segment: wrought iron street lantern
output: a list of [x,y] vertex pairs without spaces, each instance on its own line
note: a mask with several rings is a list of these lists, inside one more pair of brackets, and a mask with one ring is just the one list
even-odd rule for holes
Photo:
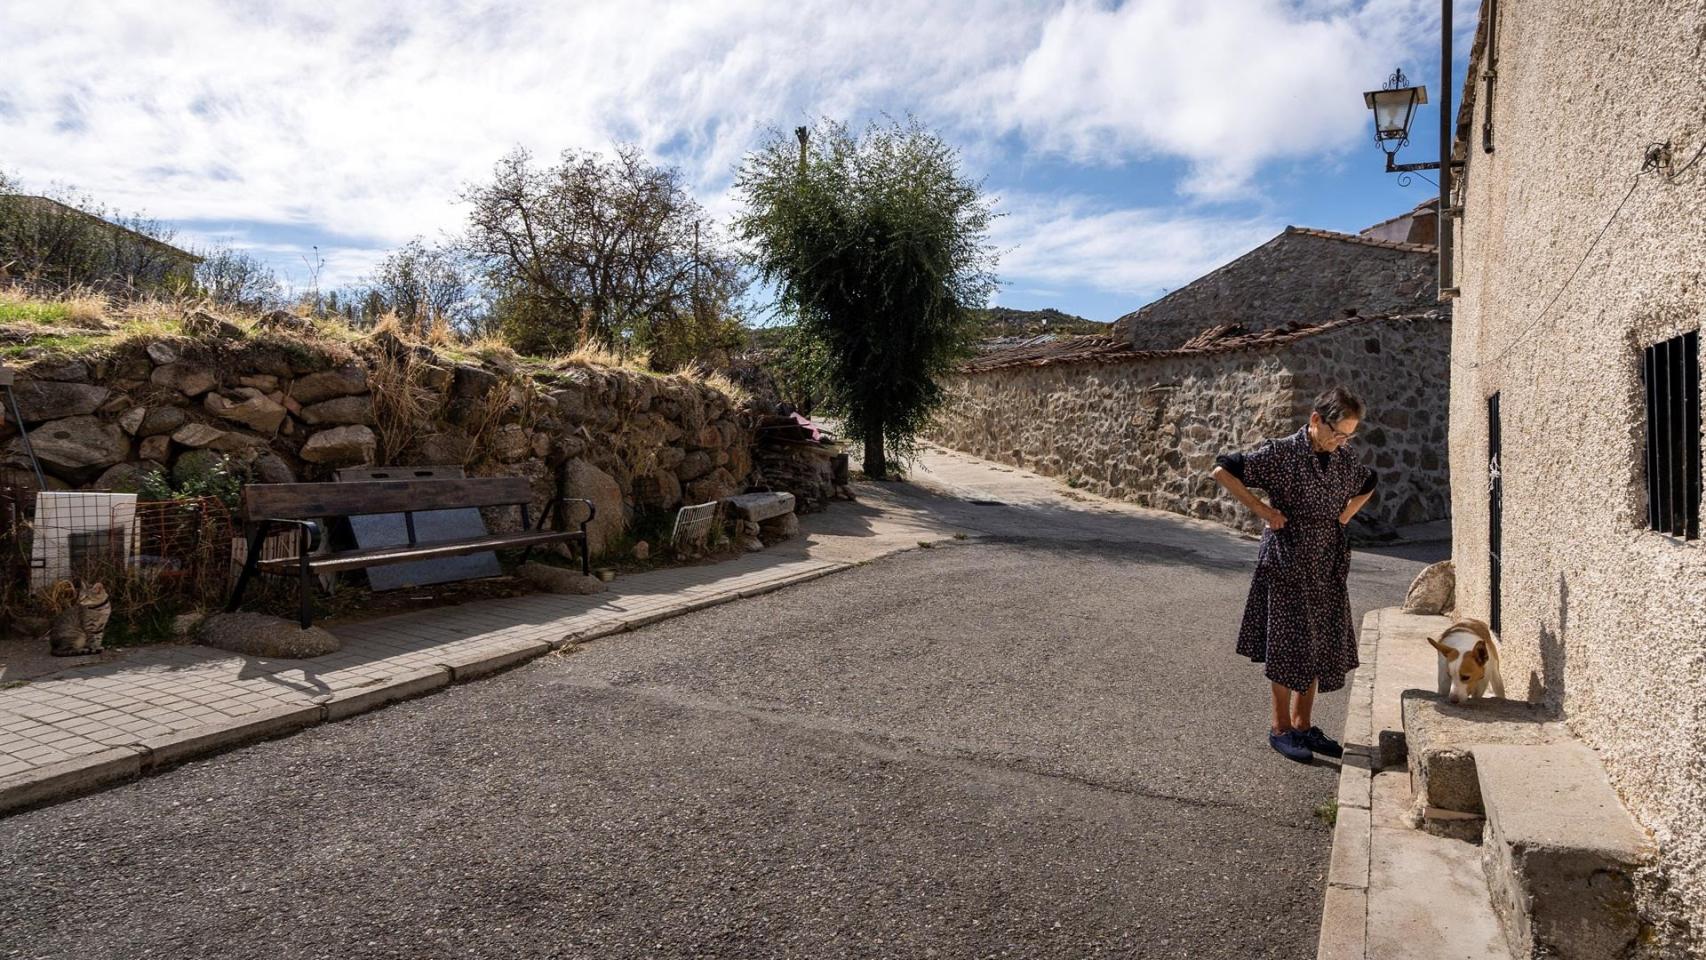
[[1425,87],[1408,85],[1402,70],[1398,68],[1389,79],[1382,90],[1364,92],[1365,104],[1374,112],[1376,143],[1387,153],[1390,170],[1392,159],[1397,151],[1408,144],[1410,127],[1417,105],[1428,103]]
[[1437,240],[1439,297],[1442,301],[1455,298],[1459,292],[1453,282],[1453,217],[1461,214],[1461,210],[1453,206],[1453,171],[1465,163],[1454,158],[1451,84],[1454,77],[1452,51],[1453,0],[1441,0],[1440,35],[1440,102],[1438,108],[1439,138],[1439,160],[1435,162],[1399,164],[1395,162],[1395,153],[1408,143],[1410,128],[1417,105],[1428,103],[1425,88],[1408,84],[1402,70],[1395,70],[1382,90],[1364,92],[1365,105],[1374,113],[1376,143],[1386,154],[1386,172],[1400,174],[1399,186],[1407,185],[1409,173],[1425,170],[1438,170]]

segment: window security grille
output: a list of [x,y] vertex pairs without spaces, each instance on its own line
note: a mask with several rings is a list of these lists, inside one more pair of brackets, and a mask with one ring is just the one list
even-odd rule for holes
[[1653,345],[1644,349],[1642,374],[1646,405],[1646,489],[1650,529],[1692,541],[1700,537],[1700,509],[1702,490],[1699,341],[1698,330]]

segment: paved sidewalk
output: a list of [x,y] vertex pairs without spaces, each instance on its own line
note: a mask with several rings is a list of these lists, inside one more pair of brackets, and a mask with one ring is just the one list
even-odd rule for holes
[[1317,960],[1508,960],[1510,953],[1489,900],[1478,845],[1431,835],[1410,825],[1407,815],[1412,796],[1407,767],[1393,739],[1402,735],[1401,694],[1403,690],[1434,688],[1437,657],[1424,638],[1450,622],[1443,618],[1404,614],[1395,607],[1368,612],[1359,635],[1362,664],[1353,682],[1347,716],[1334,839],[1317,952]]
[[274,660],[236,655],[197,644],[136,649],[121,661],[78,668],[0,691],[0,810],[30,805],[164,767],[199,754],[341,718],[516,664],[569,644],[637,627],[663,618],[815,578],[847,567],[845,562],[752,554],[719,565],[665,570],[622,578],[606,593],[589,596],[536,595],[431,609],[331,628],[344,643],[339,652],[310,660]]
[[44,803],[173,765],[195,756],[342,718],[521,663],[567,645],[631,629],[665,618],[812,579],[959,532],[932,511],[934,497],[912,489],[864,485],[861,502],[802,518],[802,536],[770,549],[713,565],[674,568],[621,577],[605,593],[589,596],[532,595],[431,608],[367,621],[326,625],[344,644],[339,652],[310,660],[250,658],[199,645],[161,645],[123,650],[119,658],[73,667],[0,689],[0,812]]

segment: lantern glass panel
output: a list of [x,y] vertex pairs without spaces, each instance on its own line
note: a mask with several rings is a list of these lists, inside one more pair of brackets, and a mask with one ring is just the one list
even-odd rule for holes
[[1401,139],[1406,136],[1416,102],[1416,88],[1377,91],[1373,96],[1376,126],[1381,139]]

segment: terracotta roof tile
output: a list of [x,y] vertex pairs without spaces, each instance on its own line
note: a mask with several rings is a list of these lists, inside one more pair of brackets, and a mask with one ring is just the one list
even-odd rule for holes
[[1283,345],[1343,328],[1388,321],[1446,321],[1446,316],[1437,310],[1418,314],[1363,316],[1336,319],[1312,325],[1297,324],[1258,332],[1192,340],[1201,344],[1169,350],[1134,350],[1127,340],[1098,335],[1067,337],[1048,344],[1032,345],[989,353],[961,364],[957,371],[964,373],[980,373],[1019,367],[1036,367],[1076,363],[1095,363],[1102,364],[1198,356]]

